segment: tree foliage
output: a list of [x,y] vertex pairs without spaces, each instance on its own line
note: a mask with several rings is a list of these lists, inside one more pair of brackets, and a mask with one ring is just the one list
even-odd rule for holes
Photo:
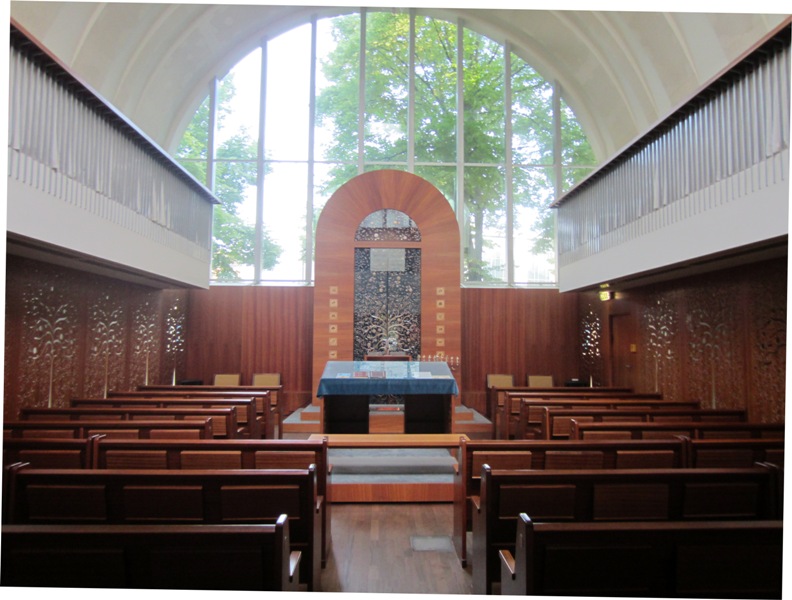
[[[255,259],[255,226],[247,224],[239,214],[240,205],[244,202],[246,190],[257,185],[257,143],[243,128],[217,146],[213,191],[222,204],[214,207],[212,239],[212,278],[219,281],[234,281],[240,278],[239,270],[245,266],[253,266]],[[209,125],[210,107],[208,97],[200,106],[184,134],[177,152],[181,164],[197,179],[211,187],[211,182],[207,182],[207,162],[209,158]],[[219,87],[216,118],[220,126],[230,113],[230,103],[236,92],[233,82],[233,76],[227,76]],[[262,235],[262,269],[269,269],[276,265],[282,250],[270,237],[265,229]]]
[[[457,94],[457,26],[449,22],[418,17],[415,29],[415,118],[414,129],[416,162],[431,164],[465,163],[463,197],[449,199],[464,205],[465,280],[482,281],[497,279],[485,257],[493,233],[506,231],[505,157],[506,153],[505,58],[503,45],[467,29],[463,30],[463,87],[464,157],[457,157],[457,114],[461,106]],[[366,78],[363,151],[366,164],[381,163],[371,168],[403,168],[408,159],[409,69],[409,16],[387,12],[368,12],[366,20]],[[532,228],[534,253],[552,251],[554,235],[552,215],[547,207],[554,194],[552,171],[553,157],[553,131],[552,86],[524,61],[512,56],[513,161],[533,168],[515,168],[513,206],[533,208],[539,215]],[[358,146],[360,28],[362,19],[356,14],[333,20],[334,49],[322,62],[323,75],[329,83],[317,97],[318,122],[333,126],[335,140],[326,157],[338,164],[331,174],[328,188],[336,188],[355,175]],[[580,129],[570,128],[565,137],[565,160],[576,165],[590,150]],[[431,169],[431,182],[446,194],[456,193],[457,169]]]

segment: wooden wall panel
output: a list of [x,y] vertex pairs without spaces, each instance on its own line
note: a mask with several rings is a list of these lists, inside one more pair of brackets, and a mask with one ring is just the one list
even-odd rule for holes
[[556,290],[534,289],[494,289],[464,288],[462,292],[462,354],[463,404],[482,412],[486,413],[486,375],[493,373],[513,374],[516,385],[526,385],[528,374],[552,375],[556,385],[562,385],[566,380],[582,376],[579,348],[578,293],[561,294]]
[[287,409],[293,410],[311,401],[311,364],[313,301],[313,287],[276,287],[214,286],[207,290],[194,290],[189,292],[189,322],[186,328],[187,345],[184,378],[211,383],[216,373],[241,373],[243,384],[250,384],[254,372],[280,372],[284,390],[283,399]]

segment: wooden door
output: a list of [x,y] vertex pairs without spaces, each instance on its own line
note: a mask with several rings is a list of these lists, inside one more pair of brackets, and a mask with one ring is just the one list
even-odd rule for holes
[[617,387],[628,387],[634,390],[637,380],[636,368],[637,364],[637,355],[636,332],[633,318],[630,314],[610,315],[610,341],[611,385]]

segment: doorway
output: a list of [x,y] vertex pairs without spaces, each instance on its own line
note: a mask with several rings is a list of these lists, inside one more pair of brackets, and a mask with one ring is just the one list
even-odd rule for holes
[[626,387],[634,390],[637,382],[637,359],[636,328],[634,318],[629,314],[610,315],[610,339],[611,385],[615,387]]

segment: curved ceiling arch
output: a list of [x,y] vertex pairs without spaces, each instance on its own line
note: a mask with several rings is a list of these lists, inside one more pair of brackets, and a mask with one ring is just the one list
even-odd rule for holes
[[[608,158],[659,121],[784,20],[788,14],[727,14],[489,9],[419,8],[419,12],[448,20],[463,19],[465,26],[499,41],[509,41],[514,52],[547,78],[560,83],[566,101],[583,125],[600,160]],[[13,1],[10,15],[74,72],[164,148],[173,149],[197,105],[205,98],[210,80],[222,76],[266,37],[274,37],[312,19],[352,12],[352,7],[129,3]]]

